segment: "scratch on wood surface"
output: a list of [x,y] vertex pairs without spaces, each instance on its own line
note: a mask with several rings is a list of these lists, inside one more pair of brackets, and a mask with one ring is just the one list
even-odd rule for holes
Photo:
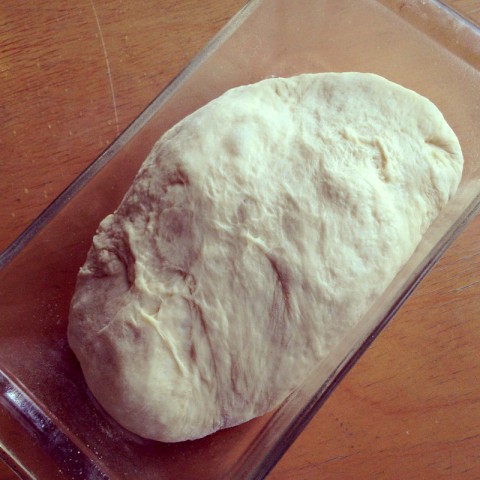
[[110,87],[115,118],[116,130],[117,136],[120,132],[118,113],[117,111],[116,100],[111,71],[110,64],[108,57],[108,53],[106,47],[100,23],[99,18],[97,14],[96,8],[93,0],[90,1],[96,22],[103,51],[105,59],[107,71]]
[[454,292],[460,292],[466,290],[479,284],[480,284],[480,280],[466,284],[468,285],[466,285],[462,286],[455,289]]

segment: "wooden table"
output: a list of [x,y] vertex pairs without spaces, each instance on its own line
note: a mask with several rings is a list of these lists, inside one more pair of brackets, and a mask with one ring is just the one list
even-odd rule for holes
[[[56,0],[46,3],[24,0],[3,0],[0,9],[0,119],[2,127],[0,138],[0,249],[6,247],[139,113],[206,42],[243,4],[245,0],[120,0],[65,2]],[[477,217],[448,251],[391,323],[345,379],[269,476],[270,480],[282,480],[383,478],[396,479],[480,478],[480,327],[480,217]],[[476,0],[450,0],[452,4],[480,22],[480,2]],[[15,478],[0,461],[0,480]]]

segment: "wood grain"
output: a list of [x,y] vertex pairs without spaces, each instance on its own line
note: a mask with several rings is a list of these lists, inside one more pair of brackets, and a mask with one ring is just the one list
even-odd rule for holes
[[0,121],[2,125],[0,175],[1,206],[0,213],[0,250],[6,247],[80,172],[104,150],[153,99],[243,4],[244,0],[230,0],[219,2],[201,2],[197,0],[146,0],[141,2],[110,0],[96,3],[92,0],[84,0],[69,4],[56,0],[43,7],[38,2],[5,0],[0,7],[0,85],[1,90]]
[[[141,2],[130,0],[83,0],[67,3],[56,0],[44,4],[30,0],[3,0],[0,10],[0,120],[2,127],[0,138],[0,249],[4,248],[129,124],[243,4],[243,0],[145,0]],[[478,327],[480,288],[480,218],[477,218],[456,241],[387,328],[358,363],[271,473],[270,480],[288,480],[383,478],[436,479],[440,478],[471,479],[480,477],[480,364],[479,359],[480,331]],[[451,4],[480,23],[480,3],[476,0],[450,0]],[[0,461],[0,480],[16,478]]]

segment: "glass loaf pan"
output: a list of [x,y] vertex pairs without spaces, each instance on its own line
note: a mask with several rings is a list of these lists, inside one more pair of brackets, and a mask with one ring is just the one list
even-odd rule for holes
[[[480,34],[478,28],[438,1],[358,0],[252,0],[103,155],[93,163],[0,257],[0,454],[25,478],[67,479],[128,478],[157,479],[246,479],[263,478],[373,339],[478,208],[480,188],[480,110],[477,103],[480,90]],[[243,425],[194,442],[167,444],[143,440],[122,430],[101,411],[87,390],[80,369],[66,342],[67,313],[78,269],[83,262],[99,220],[115,209],[156,139],[175,122],[231,87],[270,77],[322,71],[355,71],[374,72],[423,94],[436,103],[460,139],[465,157],[464,177],[457,195],[427,233],[417,251],[386,292],[359,323],[277,411]]]

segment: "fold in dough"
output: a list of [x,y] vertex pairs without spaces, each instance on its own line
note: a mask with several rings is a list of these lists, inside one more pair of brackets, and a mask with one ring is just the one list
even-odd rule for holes
[[79,277],[71,308],[68,333],[70,345],[78,358],[91,391],[109,414],[125,427],[141,436],[170,442],[197,438],[256,417],[278,406],[315,365],[362,316],[412,254],[427,227],[458,188],[463,162],[459,141],[437,108],[422,96],[370,73],[327,73],[266,80],[231,90],[178,123],[157,142],[116,212],[102,220]]

